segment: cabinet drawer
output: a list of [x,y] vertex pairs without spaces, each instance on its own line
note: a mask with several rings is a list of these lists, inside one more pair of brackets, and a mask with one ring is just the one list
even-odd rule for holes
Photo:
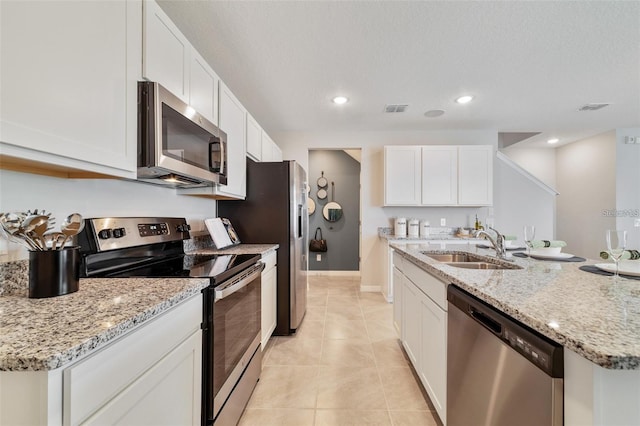
[[446,284],[420,268],[411,262],[405,262],[403,268],[404,273],[419,289],[443,309],[447,311],[446,290]]
[[155,319],[117,340],[103,349],[64,371],[63,387],[64,397],[64,406],[63,410],[64,424],[77,424],[81,422],[143,374],[148,369],[200,328],[202,321],[203,302],[201,294],[186,301]]
[[277,260],[277,253],[276,251],[272,251],[262,257],[262,261],[265,265],[265,267],[264,271],[267,271],[276,266]]

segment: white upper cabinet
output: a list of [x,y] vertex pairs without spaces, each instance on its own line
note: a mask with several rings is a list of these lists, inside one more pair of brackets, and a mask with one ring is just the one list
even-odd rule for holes
[[468,205],[473,206],[488,205],[492,205],[493,201],[493,148],[490,146],[460,146],[458,149],[458,205]]
[[421,203],[427,205],[453,205],[457,203],[458,168],[457,159],[457,155],[458,151],[456,146],[424,146],[422,149],[422,182]]
[[57,2],[1,1],[0,50],[2,65],[0,99],[0,149],[4,167],[11,163],[26,171],[32,166],[57,172],[61,176],[72,176],[78,171],[133,178],[136,172],[137,82],[141,74],[141,56],[142,10],[140,3],[119,1]]
[[281,162],[283,159],[282,152],[275,142],[271,139],[267,133],[263,131],[262,134],[262,162]]
[[480,146],[385,146],[385,206],[483,206],[492,205],[493,181],[493,147],[484,145]]
[[187,39],[154,1],[146,1],[142,4],[144,9],[143,34],[143,76],[150,81],[158,82],[172,93],[189,104],[189,73],[191,46]]
[[204,59],[195,50],[191,50],[189,90],[189,103],[192,107],[215,125],[219,125],[218,116],[218,101],[219,79],[217,75]]
[[219,77],[158,5],[155,1],[144,1],[143,40],[143,77],[150,81],[158,82],[172,93],[191,106],[214,124],[218,126],[218,93]]
[[421,205],[421,146],[384,146],[384,205],[389,206],[400,206]]
[[[247,129],[247,133],[246,137],[247,141],[247,156],[256,161],[263,161],[263,135],[266,135],[260,126],[251,115],[247,113],[246,121]],[[270,157],[270,151],[269,154]]]

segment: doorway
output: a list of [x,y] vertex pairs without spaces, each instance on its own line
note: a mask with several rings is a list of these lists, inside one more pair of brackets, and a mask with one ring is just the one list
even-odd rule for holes
[[360,191],[361,149],[310,149],[308,153],[309,207],[309,239],[314,239],[317,228],[327,242],[327,251],[322,253],[309,252],[309,271],[318,275],[360,275],[361,231],[361,196]]

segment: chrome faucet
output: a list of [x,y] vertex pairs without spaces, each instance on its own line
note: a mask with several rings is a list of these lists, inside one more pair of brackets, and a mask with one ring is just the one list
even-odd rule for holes
[[489,233],[484,230],[479,230],[474,232],[474,237],[483,237],[489,240],[496,252],[496,257],[505,260],[512,260],[507,258],[506,253],[505,236],[501,234],[495,229],[491,227],[488,228],[495,232],[496,236],[495,238]]

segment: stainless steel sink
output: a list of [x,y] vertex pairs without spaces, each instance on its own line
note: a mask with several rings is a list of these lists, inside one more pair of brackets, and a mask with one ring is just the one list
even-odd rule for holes
[[514,264],[499,264],[484,262],[444,262],[448,265],[460,268],[473,269],[492,270],[515,269],[523,269],[519,266]]
[[512,264],[505,262],[499,262],[489,257],[467,253],[454,252],[448,253],[435,253],[424,251],[421,253],[435,260],[454,267],[470,269],[497,270],[507,270],[524,269],[516,264]]
[[438,261],[443,262],[454,262],[458,263],[463,262],[485,262],[486,258],[482,256],[475,255],[468,253],[439,253],[421,252],[431,258]]

